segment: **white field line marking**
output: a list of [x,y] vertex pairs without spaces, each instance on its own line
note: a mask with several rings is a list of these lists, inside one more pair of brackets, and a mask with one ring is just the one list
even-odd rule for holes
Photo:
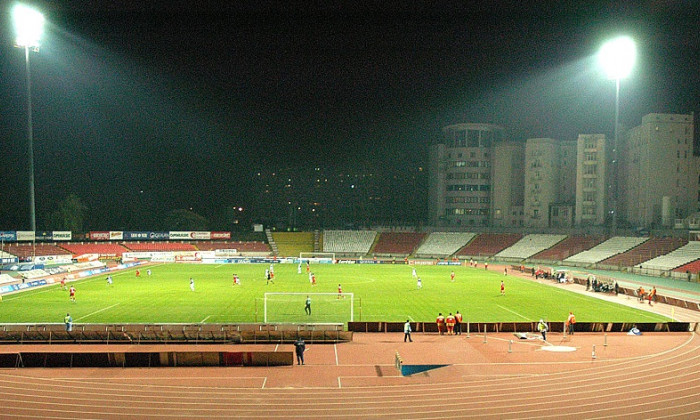
[[199,322],[202,323],[203,323],[211,317],[211,315],[209,315],[206,317],[201,321]]
[[76,318],[76,322],[80,320],[84,319],[98,313],[112,308],[120,304],[118,303],[115,304],[105,308],[100,309],[84,316],[79,318]]
[[338,358],[337,346],[335,343],[334,345],[335,358],[336,366],[338,366],[339,365]]
[[274,352],[277,352],[279,346],[279,342],[275,347]]
[[266,384],[267,378],[268,377],[265,377],[263,382],[262,385],[261,389],[264,389]]
[[531,320],[521,314],[511,310],[505,307],[500,305],[495,305],[520,317],[526,320],[526,321],[530,321]]
[[340,377],[336,378],[338,379],[338,388],[342,388],[341,382],[341,378]]
[[411,322],[415,322],[413,318],[410,316],[408,316],[408,318]]

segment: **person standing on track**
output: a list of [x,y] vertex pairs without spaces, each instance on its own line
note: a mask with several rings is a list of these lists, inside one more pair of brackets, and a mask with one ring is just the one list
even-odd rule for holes
[[445,320],[447,328],[447,335],[454,335],[454,331],[455,319],[451,312],[449,313]]
[[444,333],[445,317],[441,314],[443,313],[439,313],[437,319],[436,317],[436,321],[438,332],[441,335],[445,334]]
[[411,342],[413,341],[411,337],[411,327],[410,322],[408,319],[404,325],[404,342],[408,341],[406,340],[408,339],[410,343]]
[[456,335],[461,335],[461,326],[463,318],[461,313],[457,310],[454,316],[455,320],[455,328],[454,330]]
[[575,326],[576,320],[574,314],[570,311],[566,322],[567,330],[569,335],[573,335],[575,330]]
[[72,318],[68,312],[64,318],[65,327],[68,332],[72,331]]
[[543,342],[544,341],[546,341],[546,335],[548,328],[547,324],[542,320],[544,319],[540,319],[537,325],[537,329],[542,335]]
[[305,341],[301,338],[294,343],[296,356],[297,358],[297,364],[300,365],[304,365],[304,354],[306,350]]

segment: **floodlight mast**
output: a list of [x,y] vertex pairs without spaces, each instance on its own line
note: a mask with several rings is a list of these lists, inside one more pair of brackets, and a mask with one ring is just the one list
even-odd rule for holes
[[598,57],[601,66],[609,79],[614,79],[616,84],[615,105],[615,116],[614,137],[612,151],[611,180],[611,195],[612,203],[611,207],[612,215],[611,230],[613,235],[616,234],[618,218],[617,198],[618,194],[618,154],[617,150],[619,141],[619,119],[620,109],[619,102],[620,80],[627,77],[631,72],[636,60],[636,46],[634,41],[630,37],[624,36],[620,36],[605,43],[601,48]]
[[25,55],[27,101],[28,141],[29,169],[30,219],[30,231],[36,232],[35,199],[34,176],[33,135],[32,106],[31,91],[31,78],[29,54],[32,51],[37,52],[39,48],[39,43],[43,30],[44,18],[41,13],[31,8],[21,4],[17,4],[12,11],[12,15],[16,33],[15,46],[24,49]]

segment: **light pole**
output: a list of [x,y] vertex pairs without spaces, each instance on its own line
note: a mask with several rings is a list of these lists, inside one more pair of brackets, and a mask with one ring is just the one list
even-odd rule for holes
[[44,18],[41,13],[24,5],[18,4],[12,9],[12,16],[16,33],[15,46],[19,48],[23,48],[25,52],[26,76],[27,102],[28,138],[29,170],[30,208],[30,231],[36,231],[34,179],[33,135],[32,112],[30,63],[29,56],[30,50],[36,52],[39,48],[39,43],[43,30]]
[[612,146],[611,185],[611,195],[612,203],[611,207],[612,215],[612,222],[611,226],[612,234],[616,234],[617,228],[618,208],[617,204],[618,188],[618,153],[617,149],[619,144],[619,102],[620,80],[627,77],[630,73],[636,61],[636,46],[634,41],[630,37],[624,36],[613,39],[607,42],[602,46],[598,55],[598,59],[601,66],[609,79],[615,80],[616,85],[614,138]]

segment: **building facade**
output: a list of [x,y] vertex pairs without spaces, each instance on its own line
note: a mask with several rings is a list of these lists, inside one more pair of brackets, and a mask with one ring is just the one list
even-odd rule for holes
[[683,219],[698,212],[698,181],[700,160],[693,154],[694,126],[694,114],[648,114],[643,117],[640,125],[629,130],[623,137],[620,147],[620,170],[618,194],[621,219],[631,227],[671,227],[675,219]]
[[607,176],[608,161],[605,134],[580,134],[577,141],[576,158],[576,194],[575,225],[580,226],[602,226],[606,221],[606,215],[608,211],[607,195],[609,183]]
[[491,211],[493,168],[492,169],[494,144],[504,140],[504,129],[500,125],[465,123],[448,126],[443,129],[441,142],[430,147],[429,158],[429,223],[434,226],[487,226],[491,224]]

